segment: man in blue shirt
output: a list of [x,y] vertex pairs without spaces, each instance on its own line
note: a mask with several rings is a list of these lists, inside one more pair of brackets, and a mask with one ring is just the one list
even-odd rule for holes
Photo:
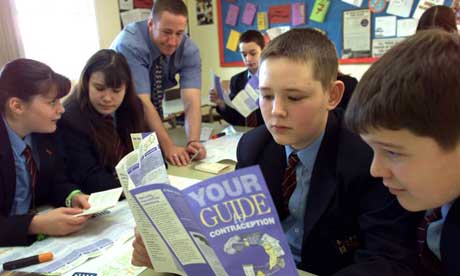
[[[197,160],[204,158],[206,154],[206,150],[200,142],[201,118],[201,61],[199,51],[196,46],[185,33],[187,22],[187,9],[182,0],[160,0],[155,2],[151,15],[148,20],[135,23],[126,26],[113,42],[111,47],[125,56],[131,69],[136,90],[143,103],[146,121],[150,129],[156,132],[161,147],[167,160],[174,165],[187,165],[190,161],[190,155],[198,152]],[[186,148],[176,146],[167,133],[162,122],[162,111],[161,104],[163,96],[163,90],[177,85],[175,77],[178,72],[180,79],[181,96],[184,104],[187,136],[188,140]]]

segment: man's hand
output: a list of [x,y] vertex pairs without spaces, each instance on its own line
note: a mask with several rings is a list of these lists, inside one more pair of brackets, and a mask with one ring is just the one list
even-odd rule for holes
[[169,146],[164,148],[164,153],[167,161],[171,163],[172,165],[177,166],[185,166],[191,163],[190,159],[189,154],[184,147],[180,147],[175,145],[176,144],[173,144]]
[[38,214],[34,216],[29,227],[29,234],[43,234],[53,236],[64,236],[78,231],[84,227],[84,225],[88,218],[88,216],[73,217],[75,215],[81,213],[83,209],[73,208],[58,208],[48,212],[44,214]]
[[135,239],[132,244],[134,249],[133,251],[132,258],[132,262],[131,260],[132,265],[137,266],[144,266],[153,269],[153,266],[148,255],[145,245],[138,231],[136,229],[135,232]]
[[216,89],[211,89],[208,97],[210,102],[211,102],[217,105],[220,110],[224,110],[225,108],[225,102],[221,99],[218,96]]
[[186,149],[188,153],[192,156],[196,153],[198,152],[198,155],[193,159],[196,160],[201,160],[205,158],[206,156],[206,151],[205,147],[201,143],[197,141],[194,141],[189,143]]

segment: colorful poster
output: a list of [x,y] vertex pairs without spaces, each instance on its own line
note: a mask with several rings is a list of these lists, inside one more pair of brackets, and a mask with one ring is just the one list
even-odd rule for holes
[[257,9],[257,7],[255,4],[251,3],[246,3],[245,5],[243,14],[242,19],[242,23],[246,24],[247,25],[252,25]]
[[306,23],[305,13],[306,9],[306,5],[303,3],[293,3],[292,6],[292,25],[295,26],[302,25]]
[[239,37],[240,39],[241,33],[232,29],[230,32],[229,36],[227,41],[226,48],[232,51],[236,51],[238,47]]
[[326,16],[330,5],[330,0],[316,0],[312,10],[312,12],[309,19],[320,23],[324,22]]
[[291,5],[287,4],[288,5],[281,5],[271,6],[269,9],[268,18],[269,16],[269,23],[271,24],[275,24],[284,23],[289,24],[291,21]]
[[268,16],[266,12],[258,12],[257,15],[257,26],[258,30],[266,30],[268,27]]
[[237,5],[231,4],[230,3],[228,10],[225,22],[228,25],[232,26],[236,26],[239,13],[239,8]]
[[204,25],[213,24],[213,10],[212,1],[210,0],[197,0],[196,5],[197,17],[197,21],[198,25]]

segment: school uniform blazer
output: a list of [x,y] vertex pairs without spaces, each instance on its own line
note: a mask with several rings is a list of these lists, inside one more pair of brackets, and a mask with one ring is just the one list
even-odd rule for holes
[[[369,147],[357,136],[346,129],[342,121],[342,109],[329,113],[326,130],[313,168],[304,221],[304,234],[302,246],[300,269],[319,275],[366,275],[379,276],[398,275],[405,276],[412,275],[416,262],[415,251],[409,248],[415,244],[414,234],[417,219],[402,209],[395,198],[390,195],[379,179],[370,177],[369,171],[372,154]],[[281,184],[286,166],[286,158],[284,146],[277,144],[265,126],[260,126],[243,135],[237,147],[238,168],[259,164],[279,214],[282,200]]]
[[449,276],[455,276],[460,275],[459,248],[460,250],[460,197],[452,205],[444,222],[442,231],[440,247],[442,263],[442,267],[444,272],[442,275]]
[[114,188],[121,187],[116,175],[115,168],[104,166],[100,161],[100,154],[97,148],[96,143],[89,126],[89,120],[87,116],[81,112],[77,102],[74,100],[66,105],[66,110],[58,124],[58,132],[60,147],[68,164],[68,173],[72,181],[76,183],[83,192],[89,194]]
[[[232,100],[240,91],[244,89],[248,81],[248,69],[233,76],[230,81],[230,92],[229,96]],[[228,106],[227,105],[223,111],[216,107],[217,112],[230,124],[233,125],[245,126],[246,122],[245,118],[236,110]],[[257,124],[260,125],[264,124],[260,109],[255,110],[257,120]]]
[[[16,176],[15,163],[11,146],[4,121],[0,119],[0,224],[0,246],[19,246],[27,245],[35,241],[36,237],[28,234],[28,229],[34,214],[18,215],[10,216],[12,205],[14,201],[16,186]],[[56,147],[56,140],[54,134],[32,134],[32,138],[33,144],[38,153],[40,161],[37,185],[35,188],[35,196],[34,205],[37,206],[45,204],[50,204],[56,206],[65,205],[65,199],[76,187],[68,181],[65,171],[64,163]]]
[[339,80],[343,82],[345,87],[343,95],[341,100],[337,107],[339,108],[339,107],[345,110],[350,100],[352,95],[355,88],[358,83],[357,79],[351,76],[347,75],[339,75],[336,80]]

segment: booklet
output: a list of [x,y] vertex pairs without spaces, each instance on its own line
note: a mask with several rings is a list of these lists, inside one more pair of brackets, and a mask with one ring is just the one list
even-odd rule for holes
[[[169,180],[160,175],[166,172],[161,154],[156,155],[157,140],[154,133],[141,140],[138,148],[124,157],[116,167],[117,173],[139,230],[156,271],[174,273],[181,275],[239,275],[246,276],[269,275],[298,275],[297,270],[272,200],[259,167],[255,166],[220,175],[203,181],[178,188],[169,184]],[[146,171],[143,166],[156,169],[157,178],[145,175]],[[149,164],[162,164],[162,168],[157,166]],[[143,172],[139,176],[138,171]]]

